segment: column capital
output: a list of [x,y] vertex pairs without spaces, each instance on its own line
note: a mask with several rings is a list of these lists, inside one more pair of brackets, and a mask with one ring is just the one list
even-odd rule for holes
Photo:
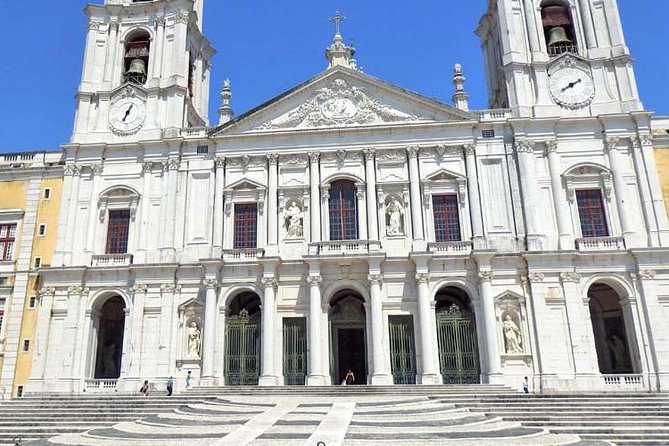
[[214,159],[214,164],[216,168],[224,168],[226,158],[223,156],[216,156]]
[[639,270],[639,272],[637,273],[630,273],[631,278],[634,280],[646,280],[655,279],[656,275],[656,271],[652,270]]
[[207,289],[215,289],[219,284],[217,279],[213,278],[207,278],[203,280],[202,283]]
[[318,163],[320,159],[320,153],[318,152],[309,152],[308,155],[311,163],[314,164]]
[[620,138],[616,136],[607,136],[604,138],[604,142],[605,146],[609,151],[617,149],[620,141]]
[[137,293],[142,293],[146,294],[148,291],[148,285],[144,284],[136,284],[132,287],[132,291],[136,294]]
[[531,283],[539,283],[544,281],[545,279],[545,274],[540,272],[538,273],[533,273],[529,274],[527,278],[528,278]]
[[381,284],[383,280],[383,274],[369,274],[367,278],[370,283],[370,284],[375,285],[381,285]]
[[560,273],[560,278],[562,282],[567,282],[580,283],[582,276],[576,272],[568,271],[569,272],[564,272]]
[[409,158],[413,158],[417,159],[420,150],[419,146],[410,146],[406,149],[409,156]]
[[269,161],[270,166],[276,166],[278,163],[278,158],[279,158],[278,154],[274,153],[273,153],[266,155],[267,157],[268,163]]
[[162,284],[160,288],[162,292],[169,293],[175,293],[181,289],[181,285],[175,284]]
[[530,140],[523,139],[521,140],[516,140],[515,145],[515,149],[517,153],[533,153],[534,151],[535,142]]
[[81,165],[73,164],[69,164],[65,166],[64,171],[64,175],[67,176],[80,176],[82,171],[82,167]]
[[147,162],[144,162],[142,165],[142,173],[149,173],[153,171],[154,166],[154,162],[149,162],[151,161]]
[[100,175],[103,173],[104,169],[104,165],[101,163],[97,164],[91,164],[90,167],[93,175]]
[[311,286],[319,286],[322,282],[322,276],[318,275],[308,275],[305,280]]
[[558,143],[559,142],[555,139],[545,140],[546,149],[546,153],[549,154],[557,151]]
[[469,143],[471,144],[467,144],[463,145],[463,148],[465,155],[476,155],[476,144],[474,143]]
[[273,277],[264,277],[261,279],[261,283],[266,287],[264,288],[268,288],[270,287],[276,289],[278,286],[278,281]]
[[375,156],[376,150],[373,148],[366,148],[362,150],[362,151],[366,161],[373,161]]
[[480,282],[481,283],[492,282],[492,281],[494,277],[494,273],[491,271],[482,271],[478,273],[478,278]]
[[68,294],[73,295],[81,295],[88,294],[90,288],[86,287],[78,286],[73,286],[68,289]]
[[425,283],[425,284],[429,283],[430,279],[430,274],[428,273],[418,273],[415,275],[415,279],[418,284],[420,284]]
[[44,287],[40,289],[37,294],[41,297],[44,296],[54,296],[56,292],[56,291],[55,287]]

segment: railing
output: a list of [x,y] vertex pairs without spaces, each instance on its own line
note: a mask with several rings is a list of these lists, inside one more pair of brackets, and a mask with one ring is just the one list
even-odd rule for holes
[[440,242],[428,243],[428,251],[434,253],[438,255],[468,255],[472,253],[473,247],[473,243],[470,241],[453,241],[451,242]]
[[381,245],[379,241],[359,240],[343,240],[341,241],[328,241],[313,243],[309,245],[310,249],[309,250],[311,255],[338,255],[361,254],[367,254],[373,251],[381,251]]
[[645,388],[643,377],[641,374],[612,374],[608,375],[601,375],[606,388],[614,388],[626,390],[644,390]]
[[117,391],[117,387],[118,379],[87,379],[85,382],[85,392],[90,393],[112,393]]
[[482,110],[472,110],[471,112],[479,117],[481,121],[494,121],[505,120],[512,117],[513,113],[511,109],[486,109]]
[[190,128],[185,128],[181,129],[181,134],[182,136],[191,137],[201,137],[206,136],[207,132],[209,129],[209,127],[188,127]]
[[554,57],[560,56],[565,53],[578,54],[578,49],[577,45],[570,43],[564,43],[560,44],[549,45],[548,50],[549,56]]
[[245,248],[243,249],[228,249],[222,250],[222,259],[225,261],[253,261],[264,257],[265,249],[257,248]]
[[106,254],[104,255],[92,255],[92,267],[104,267],[127,266],[133,263],[133,254]]
[[576,248],[580,251],[602,251],[621,250],[625,250],[625,242],[623,237],[592,237],[590,238],[581,238],[576,240]]

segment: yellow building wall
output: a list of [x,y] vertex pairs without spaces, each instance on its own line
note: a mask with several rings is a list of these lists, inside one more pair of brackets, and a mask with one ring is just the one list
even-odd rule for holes
[[664,202],[667,204],[668,212],[669,215],[669,147],[667,148],[656,148],[654,151],[656,162],[658,168],[658,172],[663,193]]
[[[62,177],[52,179],[46,179],[42,181],[36,219],[36,224],[31,255],[31,265],[34,265],[34,257],[42,257],[42,267],[48,267],[51,263],[56,246],[58,225],[63,182]],[[38,307],[30,308],[30,298],[37,295],[40,288],[40,279],[37,272],[33,272],[30,276],[25,299],[18,356],[14,380],[14,396],[18,386],[25,386],[30,376],[36,337],[36,329],[38,314]],[[23,352],[22,348],[24,339],[30,339],[30,348],[28,352]],[[40,224],[46,224],[46,232],[44,236],[37,235]],[[44,199],[44,191],[47,187],[51,189],[50,199]]]

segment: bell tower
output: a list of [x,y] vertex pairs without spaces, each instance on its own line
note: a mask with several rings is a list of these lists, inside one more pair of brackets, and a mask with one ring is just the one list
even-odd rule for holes
[[480,37],[486,65],[489,93],[489,108],[511,108],[517,117],[576,116],[588,116],[644,110],[639,97],[630,52],[625,42],[616,0],[488,0],[488,10],[481,20],[476,32]]
[[105,0],[104,5],[88,5],[85,10],[88,17],[88,27],[81,84],[78,91],[76,113],[72,143],[118,143],[178,136],[182,128],[208,126],[208,108],[211,60],[215,51],[202,33],[203,0]]

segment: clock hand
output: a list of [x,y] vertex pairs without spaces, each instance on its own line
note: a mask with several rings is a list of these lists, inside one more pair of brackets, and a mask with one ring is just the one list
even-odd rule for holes
[[125,122],[129,115],[134,105],[135,104],[131,104],[129,108],[126,111],[124,116],[122,120],[122,122]]
[[569,89],[572,88],[578,84],[582,82],[582,79],[578,79],[578,80],[571,82],[565,87],[561,89],[561,92],[564,92]]

